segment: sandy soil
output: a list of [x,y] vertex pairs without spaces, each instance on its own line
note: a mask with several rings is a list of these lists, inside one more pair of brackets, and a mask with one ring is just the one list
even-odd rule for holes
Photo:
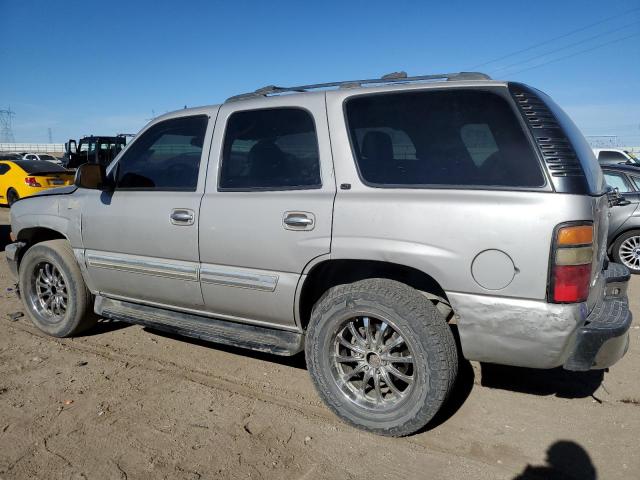
[[[637,453],[640,431],[639,326],[632,326],[632,348],[625,358],[607,373],[570,374],[561,370],[541,371],[465,363],[454,396],[443,413],[424,432],[402,439],[383,438],[357,431],[341,423],[320,402],[306,373],[303,357],[280,358],[173,337],[136,326],[105,322],[81,338],[57,339],[44,336],[23,317],[13,322],[7,314],[24,310],[13,292],[9,273],[3,260],[0,267],[0,479],[112,479],[162,478],[179,479],[222,478],[309,479],[321,478],[520,479],[548,478],[605,479],[640,478],[640,457]],[[629,292],[635,314],[640,319],[640,278],[633,278]],[[6,244],[8,209],[0,210],[0,239]]]

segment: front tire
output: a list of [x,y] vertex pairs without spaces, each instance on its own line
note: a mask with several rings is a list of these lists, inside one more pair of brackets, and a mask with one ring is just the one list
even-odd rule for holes
[[458,364],[456,344],[449,326],[433,304],[420,292],[401,283],[385,279],[368,279],[351,284],[337,286],[326,292],[313,308],[306,338],[306,358],[309,371],[319,394],[328,406],[345,421],[361,429],[388,436],[401,436],[411,434],[422,428],[436,415],[448,396],[456,379]]
[[51,240],[34,245],[24,255],[19,268],[19,283],[24,305],[31,320],[38,328],[49,335],[57,337],[69,337],[95,325],[96,317],[93,313],[93,297],[85,284],[71,247],[66,240]]
[[640,274],[640,230],[632,230],[621,235],[614,243],[612,251],[615,262],[625,265],[633,274]]

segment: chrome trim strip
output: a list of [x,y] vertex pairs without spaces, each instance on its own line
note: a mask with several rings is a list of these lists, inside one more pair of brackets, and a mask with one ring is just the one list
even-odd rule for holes
[[185,280],[198,281],[198,267],[196,264],[192,265],[183,265],[171,263],[167,263],[139,258],[128,258],[105,255],[98,255],[93,253],[89,253],[85,255],[88,266],[97,268],[108,269],[140,274]]
[[210,266],[202,265],[200,269],[200,281],[203,283],[254,289],[273,292],[276,288],[278,280],[278,275],[258,272],[253,272],[247,269],[240,270],[234,267],[215,266]]

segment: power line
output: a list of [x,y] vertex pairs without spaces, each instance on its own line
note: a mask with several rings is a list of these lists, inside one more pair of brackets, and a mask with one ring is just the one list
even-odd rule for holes
[[559,61],[592,51],[597,49],[608,45],[626,40],[633,37],[639,36],[640,32],[616,39],[597,45],[593,47],[575,52],[571,54],[560,57],[526,68],[509,73],[509,75],[514,75],[537,68]]
[[623,26],[614,28],[593,36],[569,44],[559,48],[542,53],[524,60],[518,61],[508,65],[497,68],[490,73],[492,73],[511,68],[511,67],[528,63],[533,60],[564,50],[568,49],[610,34],[640,23],[640,20],[639,20]]
[[519,50],[513,52],[489,61],[471,67],[467,70],[472,71],[478,68],[513,56],[522,53],[532,50],[540,46],[546,45],[553,42],[572,35],[589,29],[593,27],[607,22],[614,19],[627,15],[636,11],[640,10],[640,6],[621,13],[573,30],[569,32],[542,42],[533,45],[523,49]]

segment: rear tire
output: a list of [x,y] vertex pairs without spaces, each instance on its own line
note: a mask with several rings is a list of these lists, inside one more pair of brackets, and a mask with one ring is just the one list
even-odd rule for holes
[[455,382],[458,366],[457,348],[453,335],[445,320],[432,303],[418,291],[398,282],[385,279],[369,279],[350,284],[337,286],[328,290],[313,308],[307,333],[305,350],[308,368],[318,393],[324,401],[340,418],[361,429],[387,436],[405,436],[423,428],[437,413],[447,398]]
[[70,244],[65,240],[51,240],[34,245],[25,254],[19,266],[19,284],[23,302],[27,312],[35,326],[49,335],[57,337],[68,337],[79,333],[93,326],[98,318],[93,312],[93,298],[84,281]]
[[615,262],[625,265],[633,274],[640,274],[640,230],[632,230],[621,235],[614,243],[612,251]]
[[18,193],[12,188],[10,188],[7,193],[7,204],[10,206],[14,203],[20,198]]

